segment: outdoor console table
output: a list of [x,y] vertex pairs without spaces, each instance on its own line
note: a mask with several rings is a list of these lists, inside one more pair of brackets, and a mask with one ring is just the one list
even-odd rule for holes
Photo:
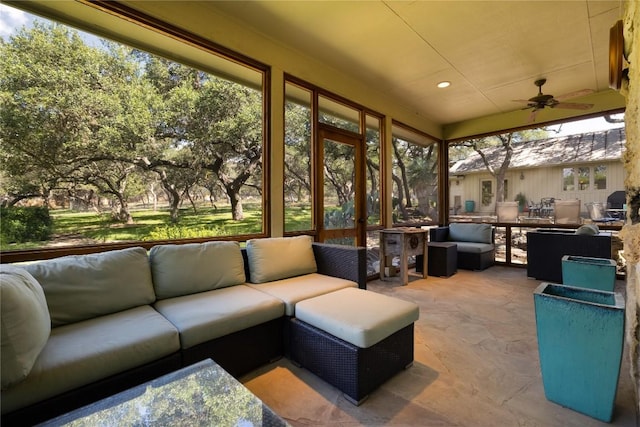
[[45,422],[41,426],[59,426],[71,423],[77,426],[111,426],[128,425],[161,426],[180,425],[243,426],[288,426],[286,422],[277,415],[238,381],[210,359],[202,361],[125,391]]
[[427,278],[428,272],[427,251],[428,231],[417,228],[406,228],[405,227],[380,230],[380,279],[385,281],[385,276],[390,277],[386,273],[386,268],[390,266],[394,256],[400,257],[400,277],[402,285],[408,285],[408,257],[413,256],[422,255],[422,268],[423,278]]

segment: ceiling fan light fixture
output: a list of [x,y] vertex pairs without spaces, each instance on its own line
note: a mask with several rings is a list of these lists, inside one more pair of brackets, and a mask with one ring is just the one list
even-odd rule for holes
[[441,88],[446,88],[450,86],[451,84],[451,82],[449,81],[442,81],[437,84],[437,87],[443,89]]

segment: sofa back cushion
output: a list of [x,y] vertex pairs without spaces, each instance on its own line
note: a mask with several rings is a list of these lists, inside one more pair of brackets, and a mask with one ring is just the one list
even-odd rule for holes
[[8,265],[1,265],[0,270],[0,317],[1,339],[0,352],[1,360],[0,369],[1,389],[5,389],[23,380],[30,372],[37,358],[49,339],[51,328],[51,323],[47,304],[43,290],[39,283],[24,269]]
[[250,273],[250,282],[255,283],[262,283],[318,272],[312,245],[313,241],[311,236],[306,236],[254,239],[247,241],[246,248]]
[[160,245],[152,247],[149,254],[154,287],[158,299],[163,299],[202,292],[245,283],[244,261],[238,242],[208,242],[200,244],[168,245]]
[[137,247],[94,254],[69,256],[22,266],[41,284],[45,294],[53,327],[73,323],[139,306],[153,303],[155,299],[147,254],[144,248]]
[[452,241],[470,242],[483,243],[493,243],[492,232],[492,227],[490,224],[472,223],[451,223],[449,226],[449,240]]

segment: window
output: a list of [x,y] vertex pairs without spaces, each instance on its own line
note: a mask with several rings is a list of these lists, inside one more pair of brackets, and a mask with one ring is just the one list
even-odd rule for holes
[[313,230],[313,209],[311,197],[312,193],[311,156],[312,138],[312,116],[311,112],[312,92],[286,81],[285,88],[285,142],[284,166],[285,232],[308,230]]
[[579,167],[577,176],[578,180],[578,189],[581,190],[589,190],[590,185],[590,168],[588,167]]
[[401,125],[394,123],[392,130],[393,137],[391,142],[393,155],[392,176],[393,182],[392,193],[393,219],[394,225],[405,224],[432,224],[438,222],[438,143],[433,139],[421,133]]
[[[216,75],[215,70],[191,66],[75,30],[63,25],[30,17],[28,26],[18,29],[0,45],[0,108],[3,112],[0,120],[2,195],[6,209],[46,206],[53,221],[48,238],[42,241],[31,238],[21,239],[3,220],[1,250],[12,250],[65,245],[208,238],[221,236],[258,235],[264,233],[266,195],[263,188],[264,111],[266,70],[211,54],[213,62],[226,61],[224,78]],[[185,46],[183,55],[193,47]]]
[[382,218],[381,214],[382,210],[381,185],[381,161],[381,119],[367,114],[366,117],[366,142],[367,146],[366,157],[366,172],[367,204],[368,226],[381,225]]
[[575,168],[563,168],[563,190],[566,191],[586,191],[591,189],[591,177],[593,174],[593,189],[598,190],[603,190],[607,188],[607,165],[599,165],[593,167],[583,166]]
[[319,118],[319,122],[356,133],[360,134],[360,111],[354,108],[338,102],[325,96],[320,95],[318,96]]
[[594,189],[598,190],[603,188],[603,190],[607,188],[607,167],[604,165],[599,165],[594,167]]

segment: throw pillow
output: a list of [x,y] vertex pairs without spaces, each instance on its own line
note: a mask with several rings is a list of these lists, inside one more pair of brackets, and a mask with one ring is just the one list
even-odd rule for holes
[[599,234],[599,229],[597,225],[595,224],[586,224],[581,226],[576,230],[575,234],[578,235],[586,235],[593,236]]
[[312,246],[312,237],[304,235],[293,237],[254,239],[247,241],[246,248],[250,272],[250,282],[255,283],[263,283],[316,272],[317,268]]
[[0,328],[1,386],[3,390],[21,381],[28,376],[37,358],[47,342],[51,331],[51,324],[47,304],[43,290],[39,283],[24,269],[9,265],[0,265],[0,310],[1,324]]

